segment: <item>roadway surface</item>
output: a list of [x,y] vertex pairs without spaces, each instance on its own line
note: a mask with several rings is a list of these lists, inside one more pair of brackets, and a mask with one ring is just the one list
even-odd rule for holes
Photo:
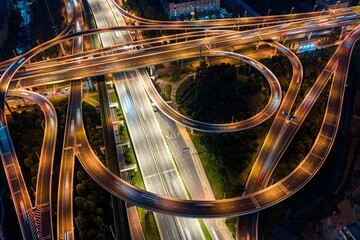
[[42,146],[42,150],[39,159],[39,169],[37,175],[35,202],[36,213],[38,216],[37,221],[41,226],[39,233],[39,239],[53,239],[52,208],[51,202],[52,184],[53,162],[55,150],[57,131],[57,118],[55,109],[51,102],[43,96],[37,93],[24,90],[19,91],[9,91],[8,96],[30,99],[38,105],[44,113],[45,119],[45,123],[44,136]]
[[[359,26],[347,36],[339,47],[310,91],[294,114],[298,119],[297,123],[290,122],[283,133],[280,138],[284,138],[285,143],[288,144],[306,116],[325,85],[329,78],[333,78],[333,81],[330,92],[328,106],[325,114],[324,121],[319,133],[318,137],[309,153],[297,168],[285,178],[271,186],[259,191],[240,197],[231,199],[215,201],[196,201],[181,199],[176,199],[161,196],[147,192],[134,188],[114,175],[106,169],[97,158],[93,158],[92,151],[86,151],[85,156],[82,161],[86,169],[93,178],[106,189],[125,200],[139,205],[148,209],[171,214],[183,216],[202,217],[209,217],[241,215],[257,211],[275,204],[281,201],[296,192],[314,176],[326,158],[332,146],[337,130],[338,123],[339,123],[348,65],[353,46],[359,35]],[[11,79],[17,69],[34,54],[55,43],[47,43],[35,48],[27,53],[19,60],[11,65],[1,77],[1,89],[2,93],[0,98],[2,107],[4,110],[4,97]],[[328,24],[324,27],[332,27],[332,24]],[[343,24],[350,24],[346,20]],[[88,158],[94,160],[89,163]],[[311,26],[307,31],[312,31]],[[5,119],[3,115],[1,119]]]

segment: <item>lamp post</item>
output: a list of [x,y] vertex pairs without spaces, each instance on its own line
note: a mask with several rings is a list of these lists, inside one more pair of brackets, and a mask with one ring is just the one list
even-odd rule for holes
[[325,9],[322,9],[320,13],[320,17],[322,14]]
[[341,1],[337,1],[335,5],[335,9],[337,9],[337,7],[340,2]]
[[314,12],[317,7],[317,5],[314,5],[313,12]]
[[244,18],[246,18],[247,12],[246,10],[244,13]]
[[292,7],[290,13],[291,15],[293,13],[294,7]]
[[269,17],[271,10],[272,9],[268,9],[267,17],[268,15]]

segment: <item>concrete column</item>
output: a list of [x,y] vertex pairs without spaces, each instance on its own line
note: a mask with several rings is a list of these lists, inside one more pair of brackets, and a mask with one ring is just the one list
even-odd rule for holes
[[310,40],[312,35],[312,32],[308,33],[307,39]]
[[341,28],[341,32],[339,38],[339,40],[341,40],[343,36],[345,29],[346,29],[345,26],[342,26]]

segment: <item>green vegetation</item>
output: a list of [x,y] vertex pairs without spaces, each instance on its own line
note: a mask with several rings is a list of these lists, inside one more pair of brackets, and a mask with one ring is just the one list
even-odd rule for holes
[[81,168],[80,164],[77,161],[75,165],[78,170],[76,172],[76,192],[74,192],[74,200],[76,208],[75,215],[76,216],[74,220],[77,232],[80,239],[109,239],[111,236],[109,230],[109,224],[112,223],[112,210],[108,203],[110,200],[110,194],[105,190],[94,182],[84,170],[80,170]]
[[170,80],[171,82],[175,82],[179,80],[180,80],[180,79],[183,73],[184,75],[185,71],[180,69],[181,70],[176,70],[172,72],[172,75]]
[[[14,112],[8,119],[9,130],[12,137],[13,143],[19,162],[32,202],[34,203],[34,193],[31,189],[36,190],[36,182],[39,160],[38,156],[40,154],[43,138],[43,129],[41,125],[44,124],[44,116],[40,109],[35,105],[29,105],[21,112]],[[57,178],[59,172],[62,148],[62,143],[67,106],[67,98],[61,98],[59,99],[52,99],[52,102],[55,107],[58,120],[58,129],[53,171],[54,171],[54,178]],[[11,219],[9,218],[7,229],[18,228],[17,219]],[[8,202],[6,200],[7,208],[15,213],[10,216],[16,216],[12,201]],[[56,200],[57,194],[57,184],[53,184],[52,198]],[[20,230],[12,232],[12,237],[15,237],[18,232],[20,236],[16,239],[21,239],[21,234]],[[51,220],[56,221],[56,216]],[[56,202],[53,207],[56,207]]]
[[140,171],[132,171],[130,172],[131,176],[131,184],[138,188],[143,189],[145,189],[142,177]]
[[[100,186],[96,184],[76,160],[75,167],[75,171],[76,173],[74,199],[76,208],[75,209],[75,218],[74,220],[76,228],[76,233],[80,239],[109,239],[111,235],[108,229],[110,224],[112,224],[112,210],[108,203],[110,202],[110,194]],[[104,163],[105,156],[101,153],[100,148],[102,145],[102,134],[100,130],[96,129],[96,125],[100,124],[100,117],[95,108],[92,106],[84,102],[83,105],[83,116],[86,133],[92,148],[98,156],[100,160]]]
[[167,20],[167,16],[165,12],[163,7],[159,1],[153,0],[129,0],[125,2],[123,2],[123,5],[124,9],[129,10],[135,13],[136,15],[141,16],[148,19],[159,20]]
[[171,100],[171,96],[172,86],[170,84],[166,84],[164,87],[164,96],[163,96],[165,101],[169,101]]
[[45,87],[47,89],[52,89],[56,88],[55,89],[60,87],[69,86],[69,82],[67,81],[63,81],[65,82],[61,82],[54,84],[46,84]]
[[209,232],[209,231],[206,226],[203,220],[204,219],[200,219],[198,220],[200,224],[200,225],[206,239],[207,240],[212,240],[212,238]]
[[117,96],[115,92],[116,91],[111,91],[110,93],[111,101],[114,103],[118,102]]
[[124,150],[124,154],[125,162],[128,164],[134,164],[136,163],[136,159],[135,154],[132,148],[133,147],[125,147]]
[[154,215],[152,212],[145,210],[141,208],[137,208],[143,231],[146,239],[156,240],[160,240],[160,235],[157,229],[156,222],[154,216]]
[[[344,199],[344,195],[353,188],[352,181],[356,182],[355,186],[358,185],[358,177],[356,165],[357,155],[350,151],[352,147],[359,149],[358,144],[359,135],[358,132],[351,132],[359,127],[355,120],[349,121],[352,116],[352,110],[355,93],[359,89],[360,65],[359,50],[360,52],[360,46],[358,43],[354,49],[350,65],[346,91],[341,121],[336,139],[331,151],[324,164],[316,175],[308,184],[292,197],[283,202],[260,213],[260,236],[265,236],[265,240],[275,238],[275,230],[280,228],[285,229],[291,229],[294,238],[304,239],[308,230],[318,232],[318,236],[322,236],[323,230],[316,227],[321,225],[326,218],[343,211],[342,209],[338,209],[337,204]],[[302,135],[307,132],[311,135],[317,133],[317,130],[312,133],[311,126],[307,126],[309,121],[314,121],[315,115],[322,121],[322,114],[315,111],[311,111],[297,135]],[[324,104],[329,86],[328,85],[313,108],[318,109],[322,107],[321,102]],[[298,143],[301,143],[301,136],[296,136],[289,148],[295,149]],[[328,50],[325,49],[315,53],[323,58]],[[320,65],[324,64],[318,62],[319,67],[314,64],[313,68],[323,69]],[[288,158],[285,153],[282,161]],[[347,197],[352,203],[353,199]],[[313,75],[314,80],[318,75]],[[297,158],[296,153],[294,157]]]
[[99,102],[99,97],[96,93],[96,95],[93,95],[90,97],[98,102]]
[[233,236],[235,239],[236,233],[235,235],[236,231],[237,218],[235,217],[231,218],[227,218],[225,221],[225,223],[229,229],[232,234],[233,232]]
[[194,134],[190,134],[191,139],[194,145],[201,160],[203,166],[206,172],[207,177],[214,193],[216,199],[220,199],[223,198],[223,193],[225,192],[222,177],[220,174],[219,169],[223,169],[222,164],[221,162],[217,161],[214,155],[210,153],[206,147],[202,142],[202,137],[199,135]]
[[[325,110],[330,83],[329,82],[310,112],[307,118],[289,146],[274,172],[273,176],[276,181],[282,178],[292,171],[304,157],[310,149],[315,139],[320,128]],[[304,72],[303,81],[298,96],[295,101],[293,110],[297,108],[323,69],[326,63],[334,51],[334,48],[327,48],[310,52],[306,52],[299,54],[299,58],[303,66]],[[287,90],[289,83],[283,79],[289,78],[292,70],[290,65],[284,62],[286,57],[282,56],[278,56],[275,58],[262,60],[263,63],[269,67],[269,69],[273,71],[276,76],[280,76],[281,84]]]
[[[180,109],[195,119],[210,122],[229,122],[233,119],[240,120],[255,114],[258,108],[262,108],[267,99],[267,86],[257,72],[244,66],[237,70],[233,65],[227,64],[216,65],[208,68],[203,62],[197,70],[195,81],[191,78],[183,83],[178,90],[177,95],[177,102],[180,102]],[[240,174],[245,171],[253,160],[253,156],[259,149],[259,140],[264,138],[266,131],[266,127],[261,126],[257,128],[247,131],[233,133],[213,134],[190,134],[199,155],[213,190],[216,199],[227,198],[242,195],[247,174]],[[250,77],[244,77],[248,73]]]
[[36,190],[37,175],[38,171],[39,163],[39,157],[41,153],[41,149],[43,138],[44,132],[43,128],[44,120],[44,116],[42,110],[36,105],[32,105],[29,112],[29,110],[24,110],[20,113],[13,111],[11,115],[11,119],[8,120],[9,129],[14,147],[16,151],[17,155],[27,187],[33,203],[34,203],[35,193],[30,189]]
[[239,73],[234,65],[226,64],[215,65],[207,68],[207,64],[203,61],[197,71],[196,76],[190,87],[180,95],[177,101],[180,105],[180,109],[185,111],[185,113],[193,119],[214,123],[223,123],[243,120],[251,116],[256,114],[257,111],[265,106],[268,100],[267,86],[262,76],[257,72],[252,69],[248,78],[243,78],[245,68],[239,68]]

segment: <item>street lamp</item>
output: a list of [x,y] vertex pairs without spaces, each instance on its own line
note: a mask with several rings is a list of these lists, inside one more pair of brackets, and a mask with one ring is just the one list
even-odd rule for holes
[[292,7],[290,13],[291,15],[293,13],[294,7]]
[[[244,12],[244,16],[246,19],[247,11]],[[360,0],[359,0],[360,1]],[[360,2],[359,2],[360,3]]]
[[314,5],[313,12],[314,12],[317,7],[317,5]]
[[340,2],[341,1],[337,1],[335,5],[335,9],[337,9],[337,7]]
[[268,15],[269,17],[269,15],[271,11],[271,9],[268,9],[267,17]]
[[322,14],[325,9],[322,9],[320,13],[320,17]]

